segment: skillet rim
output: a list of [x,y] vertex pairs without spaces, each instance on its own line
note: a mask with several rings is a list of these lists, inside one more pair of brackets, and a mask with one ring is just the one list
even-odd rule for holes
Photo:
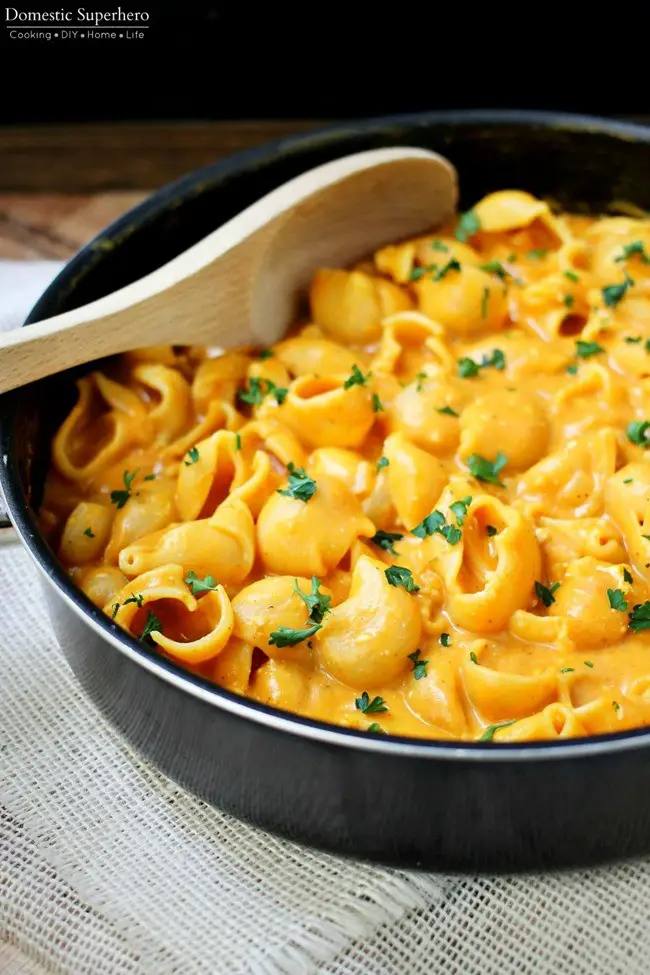
[[[14,421],[20,406],[20,390],[0,398],[0,483],[12,522],[25,548],[37,567],[70,608],[108,644],[162,680],[206,703],[274,730],[334,746],[416,759],[506,763],[522,761],[587,758],[650,747],[650,727],[562,741],[529,742],[524,744],[497,742],[454,742],[394,735],[376,735],[311,719],[259,703],[229,691],[187,671],[139,643],[113,623],[72,582],[45,542],[22,489],[13,445]],[[232,174],[252,171],[277,155],[292,155],[304,148],[327,144],[350,134],[404,126],[428,128],[438,125],[509,124],[526,128],[549,128],[579,135],[583,132],[602,134],[623,141],[650,143],[650,126],[581,114],[519,110],[472,109],[401,114],[345,121],[264,144],[236,154],[188,174],[158,190],[100,232],[69,261],[42,294],[25,321],[24,326],[50,314],[48,305],[73,291],[77,278],[102,258],[103,244],[110,242],[117,250],[121,234],[154,218],[172,203],[177,206],[199,191],[203,182],[223,182]]]

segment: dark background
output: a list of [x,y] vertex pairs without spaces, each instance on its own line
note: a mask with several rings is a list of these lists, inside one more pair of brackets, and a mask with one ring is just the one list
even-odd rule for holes
[[[0,68],[5,92],[0,100],[0,124],[181,119],[309,118],[331,119],[441,108],[486,107],[547,109],[627,116],[650,114],[650,88],[647,70],[648,3],[630,7],[609,5],[607,17],[595,15],[596,8],[582,4],[574,12],[568,3],[558,12],[549,8],[392,3],[380,6],[365,4],[212,3],[201,0],[142,0],[138,3],[121,2],[124,10],[148,10],[151,19],[144,40],[82,41],[10,41],[3,21]],[[18,9],[76,9],[77,1],[36,4],[34,0],[13,0]],[[86,9],[117,9],[117,3],[87,0]]]

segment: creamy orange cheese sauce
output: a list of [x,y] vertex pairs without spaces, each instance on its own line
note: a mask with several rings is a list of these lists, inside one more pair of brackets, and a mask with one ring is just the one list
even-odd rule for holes
[[222,355],[199,348],[149,348],[128,355],[79,381],[79,400],[56,435],[41,516],[43,529],[76,583],[110,618],[158,651],[228,689],[293,712],[368,731],[444,739],[514,741],[581,736],[650,724],[650,375],[650,220],[554,215],[546,204],[519,190],[488,195],[454,224],[426,237],[386,247],[354,270],[319,269],[310,288],[310,318],[270,350],[243,349]]

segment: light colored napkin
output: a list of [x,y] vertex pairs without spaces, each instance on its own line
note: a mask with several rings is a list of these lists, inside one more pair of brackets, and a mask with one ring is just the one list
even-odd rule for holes
[[[310,975],[648,975],[650,951],[650,862],[645,860],[591,871],[509,878],[452,877],[385,869],[314,852],[242,824],[190,796],[130,750],[83,695],[56,645],[31,561],[17,544],[0,547],[0,934],[0,973],[10,975]],[[0,264],[0,304],[17,325],[56,269],[55,265]],[[431,803],[446,801],[443,794],[431,796]]]

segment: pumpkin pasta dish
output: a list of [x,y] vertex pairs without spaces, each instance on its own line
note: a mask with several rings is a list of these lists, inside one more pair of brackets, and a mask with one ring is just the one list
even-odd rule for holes
[[650,725],[650,409],[650,219],[559,214],[525,191],[492,193],[439,232],[385,247],[353,269],[320,268],[310,284],[308,314],[274,347],[221,351],[192,347],[155,347],[128,353],[78,381],[78,400],[54,437],[51,466],[40,514],[43,530],[75,582],[112,622],[166,657],[233,692],[299,714],[367,732],[453,740],[507,742],[576,737]]

